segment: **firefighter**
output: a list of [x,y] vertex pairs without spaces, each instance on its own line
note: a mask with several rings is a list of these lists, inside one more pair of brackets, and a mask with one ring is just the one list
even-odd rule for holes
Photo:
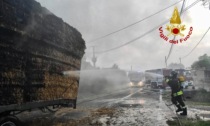
[[170,86],[172,91],[171,98],[172,103],[175,104],[178,109],[177,108],[176,112],[184,111],[181,113],[179,114],[181,115],[187,115],[187,109],[184,102],[183,101],[182,97],[183,93],[182,89],[181,88],[181,83],[179,83],[179,81],[177,77],[177,74],[174,70],[173,72],[172,70],[170,79],[166,79],[167,84]]

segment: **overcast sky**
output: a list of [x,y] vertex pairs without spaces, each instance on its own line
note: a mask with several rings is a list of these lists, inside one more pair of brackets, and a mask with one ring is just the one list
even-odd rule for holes
[[[140,20],[164,8],[169,6],[178,1],[179,0],[107,0],[36,0],[39,2],[57,16],[62,18],[66,22],[77,29],[82,35],[86,43],[87,48],[86,52],[87,60],[91,61],[92,54],[92,50],[91,46],[96,45],[96,51],[102,51],[121,45],[143,34],[171,17],[174,9],[174,6],[138,24],[120,32],[95,42],[90,43],[91,40],[107,34]],[[97,54],[98,60],[96,65],[100,67],[110,67],[115,63],[119,65],[120,68],[128,70],[132,65],[134,69],[141,71],[148,69],[161,68],[165,67],[164,58],[168,54],[171,44],[165,41],[159,37],[159,30],[157,29],[144,37],[128,45],[116,50],[102,54]],[[210,9],[202,7],[201,2],[182,15],[182,24],[186,24],[185,37],[191,25],[193,28],[193,32],[189,39],[185,42],[174,46],[172,53],[168,61],[168,64],[172,63],[179,62],[179,57],[182,57],[188,53],[197,43],[210,25]],[[198,56],[202,55],[206,52],[210,56],[210,31],[193,53],[186,58],[182,59],[182,63],[187,67],[191,66],[192,63],[197,60]],[[186,0],[186,6],[188,6],[196,0]],[[180,11],[182,1],[177,6]],[[168,34],[166,30],[164,34]],[[173,39],[172,35],[169,39]],[[163,25],[164,29],[167,26]]]

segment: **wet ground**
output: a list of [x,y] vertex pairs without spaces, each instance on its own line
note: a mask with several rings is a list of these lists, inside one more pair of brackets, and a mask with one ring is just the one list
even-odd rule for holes
[[173,114],[171,116],[170,110],[168,110],[164,103],[161,99],[158,91],[156,92],[152,91],[152,92],[148,90],[148,91],[140,89],[130,89],[131,94],[121,99],[117,100],[118,101],[111,105],[116,108],[116,110],[115,114],[111,117],[109,117],[105,115],[97,119],[96,119],[92,121],[97,124],[107,125],[114,125],[129,126],[127,125],[137,126],[141,125],[148,126],[167,126],[166,121],[167,119],[171,118]]
[[[84,125],[85,126],[93,125],[100,126],[113,125],[120,126],[118,125],[125,126],[130,126],[128,125],[137,126],[167,126],[166,120],[176,120],[177,116],[175,112],[175,108],[168,99],[163,99],[162,94],[170,93],[170,90],[166,92],[162,90],[152,90],[148,88],[142,88],[136,87],[134,88],[129,88],[104,96],[97,97],[86,99],[81,99],[83,100],[78,99],[77,109],[73,110],[74,109],[65,108],[61,109],[53,114],[47,114],[40,116],[38,120],[32,122],[36,125],[41,125],[46,126],[44,125],[67,126],[72,126],[76,125],[80,126]],[[205,120],[209,120],[210,111],[210,107],[206,106],[196,105],[188,105],[188,116],[184,118],[191,118],[193,119],[200,118]],[[43,122],[40,124],[36,123],[38,122]],[[179,118],[183,118],[183,117],[178,116]]]

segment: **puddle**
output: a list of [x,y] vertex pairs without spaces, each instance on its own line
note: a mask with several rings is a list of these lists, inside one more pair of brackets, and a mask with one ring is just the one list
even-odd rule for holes
[[130,108],[133,107],[144,107],[142,105],[138,104],[120,104],[117,106],[122,107]]
[[103,100],[98,100],[93,102],[102,103],[107,103],[112,102],[117,100],[115,99],[101,99]]
[[80,111],[77,111],[73,112],[65,113],[62,117],[66,119],[77,119],[81,118],[86,117],[89,115],[87,114],[89,113]]
[[121,102],[118,103],[118,106],[123,107],[129,107],[127,108],[134,107],[143,107],[143,105],[144,105],[146,101],[143,99],[136,99],[132,100],[125,100]]
[[60,119],[62,118],[63,120],[80,119],[88,116],[90,113],[89,111],[79,110],[78,109],[74,110],[65,108],[60,110],[54,114],[54,117]]
[[193,108],[189,109],[190,111],[189,115],[191,116],[195,115],[194,119],[195,118],[198,117],[203,120],[210,120],[210,111],[204,110],[202,109]]
[[164,101],[162,99],[162,94],[160,94],[159,97],[159,102],[160,102]]
[[209,120],[210,120],[210,114],[209,113],[207,114],[200,114],[200,118],[206,121]]

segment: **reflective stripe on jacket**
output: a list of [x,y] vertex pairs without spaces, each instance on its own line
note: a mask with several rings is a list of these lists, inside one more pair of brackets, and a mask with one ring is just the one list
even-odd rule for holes
[[174,97],[178,96],[183,95],[183,91],[181,89],[181,91],[174,93],[173,94]]
[[167,83],[171,80],[168,79],[166,79],[165,82]]

